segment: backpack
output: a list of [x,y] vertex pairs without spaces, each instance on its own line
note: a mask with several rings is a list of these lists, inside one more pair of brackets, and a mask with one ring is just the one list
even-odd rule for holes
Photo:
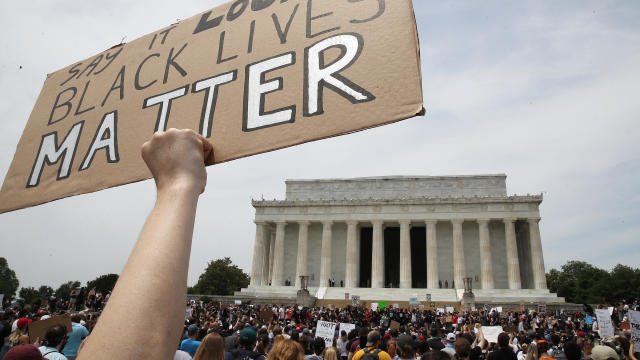
[[379,356],[377,355],[382,351],[379,349],[366,349],[364,350],[364,354],[361,358],[361,360],[379,360]]

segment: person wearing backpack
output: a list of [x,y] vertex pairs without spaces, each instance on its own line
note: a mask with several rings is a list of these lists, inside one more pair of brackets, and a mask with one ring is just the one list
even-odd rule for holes
[[366,347],[356,352],[351,360],[391,360],[391,356],[386,352],[380,349],[381,343],[381,334],[377,331],[373,330],[368,333]]
[[254,351],[255,346],[257,341],[257,334],[254,328],[248,326],[241,331],[239,335],[238,342],[239,344],[237,348],[229,352],[226,352],[224,359],[227,360],[264,360],[267,358],[258,352]]

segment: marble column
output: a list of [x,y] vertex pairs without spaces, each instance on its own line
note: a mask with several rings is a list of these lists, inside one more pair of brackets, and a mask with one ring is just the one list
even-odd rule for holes
[[272,284],[274,286],[284,286],[284,244],[286,221],[276,221],[276,230],[274,252],[274,258]]
[[272,227],[270,230],[269,241],[269,245],[270,249],[269,254],[270,257],[269,262],[269,281],[266,285],[270,284],[272,282],[273,276],[273,268],[275,248],[275,228]]
[[453,219],[451,221],[453,225],[453,251],[454,273],[454,280],[456,289],[464,289],[464,280],[463,280],[466,276],[465,262],[464,257],[464,250],[462,228],[462,224],[464,220],[460,219]]
[[299,228],[298,245],[297,257],[296,276],[295,282],[296,286],[296,290],[301,288],[301,281],[300,276],[304,276],[308,275],[307,272],[308,234],[309,221],[299,221],[298,224]]
[[333,221],[324,221],[323,224],[322,240],[321,249],[321,256],[320,279],[319,286],[324,287],[329,287],[329,280],[331,277],[332,236],[332,229]]
[[411,260],[410,226],[410,220],[400,220],[400,288],[411,288],[412,283]]
[[479,225],[479,247],[480,251],[481,273],[481,289],[494,289],[494,282],[491,252],[490,244],[489,219],[478,219],[477,221]]
[[534,284],[534,289],[547,289],[545,270],[539,227],[540,218],[528,218],[529,230],[531,254],[533,272]]
[[263,236],[263,264],[261,274],[262,280],[261,282],[262,286],[268,286],[270,280],[269,276],[269,272],[271,265],[271,257],[270,240],[270,236]]
[[345,287],[350,288],[357,287],[357,262],[359,257],[357,251],[357,221],[347,221],[346,260],[345,283]]
[[437,220],[426,220],[426,237],[427,281],[427,285],[429,289],[439,289],[439,272],[438,265],[436,228]]
[[250,281],[250,286],[262,286],[262,278],[261,273],[263,269],[264,253],[264,234],[265,224],[262,222],[256,222],[256,234],[255,239],[252,266]]
[[372,260],[371,283],[371,288],[384,288],[384,253],[383,224],[383,220],[372,220],[373,227],[372,244]]
[[518,254],[515,229],[515,221],[518,219],[512,218],[504,218],[505,229],[506,251],[509,289],[521,289],[521,284],[519,266]]

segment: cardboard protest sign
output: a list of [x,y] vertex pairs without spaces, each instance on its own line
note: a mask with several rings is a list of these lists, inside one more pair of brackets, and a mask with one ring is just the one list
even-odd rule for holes
[[355,324],[349,323],[340,323],[340,331],[345,331],[347,334],[348,335],[351,331],[355,329]]
[[263,308],[260,312],[260,318],[265,322],[270,322],[273,318],[274,314],[272,310],[268,308]]
[[336,323],[329,322],[323,321],[317,321],[316,332],[315,336],[321,338],[325,340],[326,347],[330,347],[333,346],[333,341],[335,333]]
[[628,313],[630,328],[631,333],[631,337],[635,340],[636,344],[640,341],[640,311],[637,311],[629,310]]
[[497,341],[499,334],[503,332],[503,330],[502,326],[482,326],[481,328],[484,336],[487,341],[491,343],[497,343]]
[[51,327],[55,325],[61,325],[65,326],[68,332],[72,332],[72,325],[71,320],[69,315],[58,315],[45,320],[34,321],[34,322],[28,324],[29,340],[30,343],[34,343],[38,339],[43,340],[45,336],[47,330]]
[[611,320],[611,316],[608,309],[597,309],[595,310],[598,326],[598,331],[601,338],[614,336],[614,329],[613,324]]
[[392,320],[389,327],[391,330],[395,330],[397,331],[399,330],[401,325],[398,321]]
[[48,75],[20,140],[0,193],[0,213],[150,178],[150,174],[139,155],[141,146],[155,132],[171,128],[192,128],[213,142],[215,163],[222,162],[391,123],[423,113],[418,37],[411,0],[328,1],[312,0],[234,0],[224,5],[178,22],[128,43],[119,45]]
[[358,295],[351,295],[351,298],[352,306],[360,306],[360,296]]

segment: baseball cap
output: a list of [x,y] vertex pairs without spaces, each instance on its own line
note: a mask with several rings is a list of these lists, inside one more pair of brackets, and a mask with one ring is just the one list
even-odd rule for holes
[[455,342],[456,340],[456,335],[454,333],[450,333],[446,335],[446,340],[450,342]]
[[17,325],[18,328],[21,329],[25,328],[28,324],[32,322],[32,320],[23,317],[18,320],[16,325]]
[[189,325],[187,329],[190,332],[198,331],[198,326],[194,324],[190,325]]
[[253,343],[257,338],[257,334],[255,330],[251,327],[246,327],[248,328],[243,329],[240,334],[239,336],[239,340],[244,343]]
[[39,349],[33,345],[27,344],[21,345],[14,346],[7,352],[3,358],[3,360],[41,360],[45,359]]
[[591,356],[592,360],[606,360],[613,359],[618,360],[619,356],[618,355],[614,349],[608,346],[599,345],[594,347],[593,347]]

